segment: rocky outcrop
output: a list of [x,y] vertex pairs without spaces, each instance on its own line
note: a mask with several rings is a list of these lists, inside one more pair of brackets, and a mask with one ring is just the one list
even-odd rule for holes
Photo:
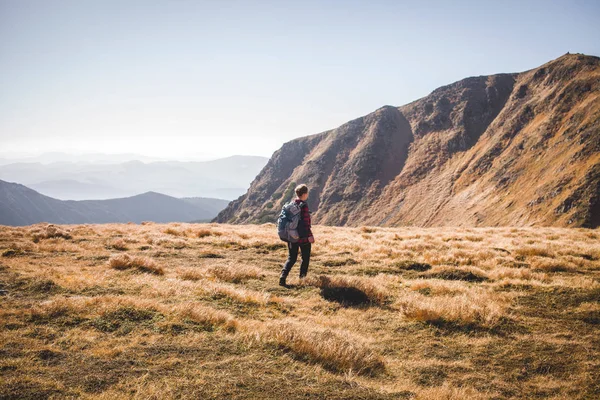
[[216,218],[217,222],[242,223],[274,222],[282,205],[293,196],[293,187],[298,183],[306,183],[311,188],[309,202],[315,223],[334,225],[379,225],[458,226],[545,225],[595,227],[600,224],[600,58],[568,54],[537,68],[526,72],[469,78],[437,89],[428,96],[401,107],[385,106],[368,115],[349,122],[333,130],[291,141],[276,152],[245,194],[233,202]]

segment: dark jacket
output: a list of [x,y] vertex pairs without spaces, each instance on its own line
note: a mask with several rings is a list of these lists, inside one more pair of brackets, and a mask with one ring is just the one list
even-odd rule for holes
[[[298,243],[300,244],[309,243],[309,237],[313,236],[311,229],[311,221],[310,212],[308,206],[305,201],[301,209],[301,222],[302,226],[299,226],[298,232],[300,236]],[[296,204],[302,203],[302,200],[298,199],[295,199]]]

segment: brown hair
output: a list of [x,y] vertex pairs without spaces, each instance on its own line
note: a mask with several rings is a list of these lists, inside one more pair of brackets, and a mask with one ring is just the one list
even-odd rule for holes
[[300,197],[309,191],[307,185],[303,184],[299,184],[295,189],[295,192],[298,197]]

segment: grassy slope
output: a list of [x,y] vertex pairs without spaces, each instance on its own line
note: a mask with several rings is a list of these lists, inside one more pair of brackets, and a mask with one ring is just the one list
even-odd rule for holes
[[94,398],[348,398],[371,399],[400,398],[600,398],[600,232],[596,230],[551,228],[339,228],[315,226],[316,240],[308,280],[298,282],[298,264],[293,268],[289,288],[278,287],[277,278],[287,250],[276,238],[274,225],[169,224],[125,224],[10,227],[0,226],[0,300],[0,398],[36,398],[76,396]]

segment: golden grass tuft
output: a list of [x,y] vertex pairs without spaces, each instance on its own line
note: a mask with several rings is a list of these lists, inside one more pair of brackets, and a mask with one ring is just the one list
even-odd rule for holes
[[226,331],[233,332],[239,329],[239,322],[228,313],[220,310],[216,310],[210,307],[203,306],[193,302],[187,302],[177,306],[174,310],[179,318],[185,320],[189,320],[213,328],[219,326],[224,327]]
[[535,256],[552,258],[555,257],[555,253],[551,249],[546,246],[527,246],[523,247],[515,248],[514,254],[518,257],[531,257]]
[[189,270],[189,269],[182,272],[178,275],[180,279],[185,280],[194,281],[198,281],[207,277],[207,274],[201,271],[195,270]]
[[414,281],[410,281],[408,284],[411,290],[421,292],[430,295],[454,295],[464,293],[470,290],[469,285],[461,281],[446,281],[435,279],[419,279]]
[[464,239],[468,241],[475,242],[480,242],[484,240],[483,236],[468,235],[470,236],[465,236]]
[[75,253],[81,249],[77,244],[60,239],[54,238],[45,240],[39,243],[36,250],[40,252],[61,253],[66,253],[70,252]]
[[129,249],[125,240],[121,238],[113,240],[110,244],[110,247],[116,250],[125,251]]
[[546,272],[571,272],[576,271],[576,266],[569,262],[562,260],[551,259],[543,258],[536,258],[531,262],[531,266],[532,270]]
[[364,226],[360,228],[360,231],[363,233],[370,234],[368,233],[373,233],[377,231],[377,229],[372,227],[370,227]]
[[202,238],[213,235],[211,234],[213,233],[209,230],[205,229],[201,229],[196,232],[196,236],[199,238]]
[[261,279],[265,277],[265,273],[259,268],[246,265],[219,265],[208,268],[208,272],[220,280],[233,283],[240,283],[252,279]]
[[238,288],[230,285],[216,282],[207,282],[202,288],[201,290],[216,298],[226,297],[239,303],[245,304],[262,306],[272,304],[280,304],[284,303],[284,299],[273,294],[249,289]]
[[138,271],[158,275],[164,275],[164,270],[152,259],[148,257],[138,256],[132,256],[128,254],[120,254],[111,257],[108,262],[111,268],[119,270],[123,270],[134,269]]
[[136,323],[140,327],[150,327],[151,324],[159,322],[157,328],[175,323],[192,323],[200,326],[205,330],[213,330],[218,327],[223,327],[226,331],[234,332],[238,329],[239,323],[232,315],[226,312],[193,302],[185,302],[177,304],[163,304],[153,301],[147,301],[128,296],[107,296],[87,297],[81,296],[73,297],[57,296],[51,300],[38,304],[29,310],[28,319],[35,322],[43,321],[56,323],[62,325],[70,325],[83,322],[101,331],[110,332],[121,330],[123,334],[132,329],[136,328]]
[[33,306],[29,311],[28,319],[35,321],[49,319],[55,320],[61,317],[76,313],[80,314],[86,311],[88,305],[80,301],[74,301],[72,298],[60,296],[53,299],[54,300],[43,302]]
[[542,282],[546,282],[549,280],[548,275],[542,272],[535,272],[528,268],[497,267],[492,270],[486,272],[487,276],[494,280],[511,279],[517,279],[529,281],[534,280]]
[[200,229],[195,232],[195,236],[199,238],[203,238],[211,236],[213,236],[217,237],[222,236],[222,232],[213,230],[214,229]]
[[36,243],[43,239],[58,238],[66,239],[67,240],[72,239],[70,232],[64,230],[53,224],[49,224],[42,228],[37,228],[32,231],[32,240]]
[[185,232],[181,231],[181,230],[170,227],[169,227],[164,230],[163,229],[163,233],[170,235],[177,236],[185,236]]
[[500,324],[506,316],[511,297],[505,294],[490,292],[481,288],[470,288],[470,290],[451,296],[428,297],[419,293],[404,291],[400,293],[393,306],[409,319],[441,325],[448,322],[470,327],[494,328]]
[[76,316],[80,318],[88,318],[92,316],[104,315],[124,307],[157,311],[159,306],[154,302],[141,300],[134,297],[122,296],[111,296],[107,295],[94,297],[78,296],[73,296],[69,297],[61,295],[40,303],[31,309],[31,315],[46,318],[57,318],[61,316],[69,315]]
[[273,344],[280,348],[291,351],[297,357],[318,363],[327,369],[337,372],[348,372],[362,375],[375,376],[385,371],[386,367],[384,358],[373,350],[360,338],[347,333],[328,329],[320,329],[301,324],[288,321],[272,322],[253,333],[252,337],[261,341]]
[[178,249],[183,249],[187,247],[189,247],[188,246],[186,241],[181,239],[178,239],[174,240],[167,240],[161,243],[162,246],[166,248]]

